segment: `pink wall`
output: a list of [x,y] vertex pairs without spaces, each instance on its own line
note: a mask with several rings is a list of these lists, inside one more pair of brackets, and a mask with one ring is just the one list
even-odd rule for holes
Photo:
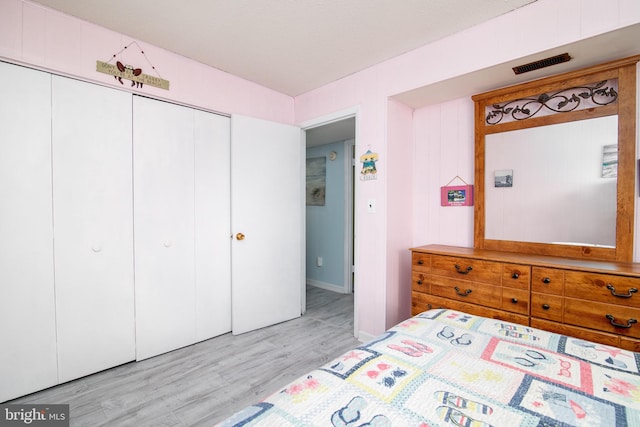
[[[379,334],[390,323],[406,314],[408,295],[398,289],[411,286],[405,275],[411,265],[401,255],[402,248],[431,243],[473,246],[473,208],[441,208],[439,201],[439,188],[457,175],[473,184],[473,107],[470,96],[423,108],[413,113],[414,142],[413,181],[410,185],[390,178],[393,157],[404,158],[406,146],[397,144],[386,129],[398,129],[406,125],[406,115],[398,113],[396,106],[387,107],[388,98],[399,93],[429,85],[629,25],[640,22],[640,2],[633,0],[614,0],[605,2],[601,0],[539,0],[532,4],[362,71],[297,97],[295,101],[296,124],[338,111],[356,107],[360,109],[358,139],[355,144],[357,157],[369,148],[381,155],[378,182],[356,182],[356,285],[358,326],[363,337]],[[413,223],[404,225],[411,231],[409,236],[398,237],[398,209],[407,209],[412,212]],[[369,198],[377,199],[377,214],[366,213],[366,203]],[[532,31],[533,24],[544,24],[544,31]],[[388,246],[383,243],[392,240],[393,244]]]
[[[359,108],[356,153],[358,157],[368,149],[380,153],[377,181],[356,181],[356,283],[358,325],[363,337],[378,334],[394,321],[407,315],[409,292],[407,247],[435,242],[465,246],[472,245],[472,212],[470,208],[440,208],[438,188],[458,174],[469,182],[473,173],[473,115],[469,97],[449,101],[413,112],[413,126],[409,134],[411,110],[388,100],[390,96],[619,28],[640,22],[640,3],[636,0],[608,0],[603,12],[604,0],[539,0],[533,4],[344,78],[293,99],[253,83],[152,46],[141,44],[147,56],[163,77],[171,82],[170,92],[146,86],[139,93],[229,114],[236,113],[284,123],[302,123],[346,109]],[[95,60],[105,61],[132,40],[127,37],[23,0],[0,0],[0,58],[106,85],[120,87],[113,78],[95,71]],[[376,199],[377,214],[366,213],[367,199]],[[534,23],[544,23],[544,31],[527,31]]]
[[[24,0],[0,0],[0,58],[52,72],[106,85],[123,88],[113,77],[96,72],[96,60],[106,62],[134,39]],[[164,100],[173,101],[227,114],[240,114],[290,124],[294,122],[293,98],[232,75],[153,46],[139,42],[147,57],[163,78],[170,81],[170,91],[147,86],[134,91]],[[133,45],[124,54],[131,64],[141,66],[145,74],[154,75],[153,70],[147,66],[147,61]]]
[[393,100],[388,100],[388,118],[387,139],[389,147],[387,151],[388,183],[387,200],[387,236],[386,243],[387,247],[386,296],[386,312],[385,327],[388,328],[408,318],[411,313],[410,301],[411,289],[407,284],[411,283],[410,261],[412,256],[406,245],[412,239],[413,233],[412,225],[414,214],[420,216],[420,212],[414,212],[409,207],[407,201],[411,199],[415,187],[414,176],[414,154],[413,110],[400,102]]
[[[419,166],[415,166],[414,177],[413,207],[414,215],[412,242],[416,245],[436,243],[449,245],[473,247],[473,207],[440,207],[440,187],[446,185],[457,176],[470,185],[474,180],[474,106],[470,97],[466,97],[422,108],[414,112],[415,158]],[[456,179],[451,185],[465,185],[460,179]]]

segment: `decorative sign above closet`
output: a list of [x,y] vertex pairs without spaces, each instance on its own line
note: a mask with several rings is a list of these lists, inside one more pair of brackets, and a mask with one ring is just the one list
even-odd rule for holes
[[[113,55],[111,59],[106,62],[100,61],[96,61],[96,71],[113,76],[118,81],[123,84],[123,79],[131,81],[131,87],[141,88],[145,84],[159,88],[169,90],[169,81],[163,79],[148,59],[144,52],[135,41],[127,45],[119,52]],[[121,62],[125,60],[119,57],[132,45],[138,46],[141,55],[146,61],[157,76],[152,76],[144,73],[141,67],[129,65]]]

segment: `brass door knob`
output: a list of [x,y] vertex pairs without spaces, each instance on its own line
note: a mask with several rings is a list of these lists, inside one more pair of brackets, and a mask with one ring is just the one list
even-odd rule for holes
[[236,235],[236,239],[239,240],[243,240],[245,239],[245,235],[242,233],[237,233]]

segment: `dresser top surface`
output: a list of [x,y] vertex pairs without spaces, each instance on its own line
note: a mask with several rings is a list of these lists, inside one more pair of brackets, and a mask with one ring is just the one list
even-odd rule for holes
[[536,255],[480,249],[464,247],[441,245],[427,245],[411,248],[411,251],[421,253],[453,256],[492,261],[523,264],[540,267],[557,268],[568,270],[575,270],[586,271],[609,274],[615,274],[640,277],[640,263],[628,263],[578,259]]

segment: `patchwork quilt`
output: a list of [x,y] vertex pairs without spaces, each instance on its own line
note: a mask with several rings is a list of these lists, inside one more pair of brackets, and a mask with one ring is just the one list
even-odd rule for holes
[[261,402],[246,408],[223,422],[219,426],[321,426],[352,427],[409,426],[424,427],[447,426],[482,427],[585,426],[640,426],[640,354],[507,322],[475,316],[452,310],[437,309],[425,312],[395,326],[373,341],[356,348],[293,382]]

